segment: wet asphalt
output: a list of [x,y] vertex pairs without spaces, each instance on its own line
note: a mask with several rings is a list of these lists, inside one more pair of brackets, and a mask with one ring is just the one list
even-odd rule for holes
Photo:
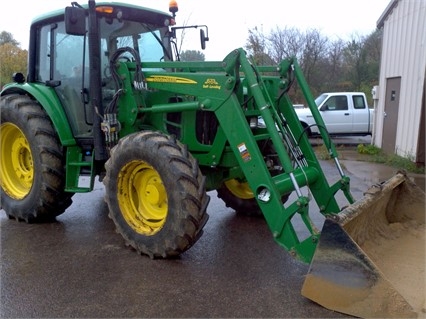
[[226,208],[213,194],[208,211],[210,218],[199,241],[189,250],[175,260],[152,260],[124,246],[121,236],[115,233],[113,223],[107,216],[107,209],[103,201],[103,191],[100,187],[89,195],[77,195],[72,206],[52,224],[30,225],[8,220],[3,215],[0,220],[2,245],[1,268],[1,318],[84,317],[194,317],[340,317],[340,315],[327,310],[299,295],[308,266],[296,261],[274,242],[265,222],[258,218],[243,217]]
[[[339,313],[328,310],[303,297],[300,293],[304,278],[309,266],[294,259],[282,248],[275,243],[263,218],[242,216],[227,208],[214,192],[209,192],[211,199],[208,209],[210,218],[199,241],[190,249],[178,258],[170,260],[152,260],[125,246],[121,236],[115,232],[114,224],[108,217],[107,207],[103,199],[105,188],[98,182],[91,193],[74,195],[72,206],[53,223],[43,224],[28,224],[7,219],[4,211],[0,211],[1,252],[1,301],[0,318],[102,318],[145,317],[202,318],[211,317],[234,318],[238,317],[279,318],[289,317],[334,318],[349,317]],[[343,162],[345,171],[351,177],[353,194],[358,199],[371,181],[351,170],[350,161]],[[330,161],[321,161],[327,177],[332,180],[338,177],[338,172]],[[367,173],[369,169],[362,166]]]

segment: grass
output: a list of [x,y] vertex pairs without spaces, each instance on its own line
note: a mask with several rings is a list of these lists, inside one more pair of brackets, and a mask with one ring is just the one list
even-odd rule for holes
[[425,174],[425,167],[419,166],[411,159],[394,154],[387,154],[381,149],[373,145],[368,145],[360,144],[356,147],[359,154],[365,154],[369,156],[371,162],[382,163],[396,168],[405,170],[405,171],[414,173]]
[[[400,169],[404,170],[408,172],[420,174],[425,174],[425,167],[417,166],[413,160],[394,154],[387,154],[381,149],[373,145],[358,144],[355,151],[357,153],[356,160],[383,164]],[[315,152],[318,158],[322,160],[326,160],[330,159],[330,155],[329,155],[325,146],[322,145],[315,148]],[[340,156],[338,157],[344,159],[345,155],[344,151],[348,148],[347,147],[341,146],[336,146],[336,149],[339,154],[344,156],[342,157]]]

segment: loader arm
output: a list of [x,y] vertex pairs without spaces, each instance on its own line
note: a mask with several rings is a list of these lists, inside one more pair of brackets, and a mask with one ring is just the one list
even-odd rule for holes
[[[382,237],[382,231],[391,232],[395,224],[407,223],[406,228],[413,224],[424,230],[424,219],[413,220],[412,212],[419,213],[418,207],[424,207],[421,196],[415,197],[416,209],[408,211],[396,205],[396,193],[414,193],[405,177],[398,178],[396,182],[390,184],[405,191],[396,191],[394,186],[388,187],[366,199],[355,202],[350,190],[350,180],[341,167],[336,149],[329,135],[296,59],[285,59],[276,66],[257,67],[251,63],[242,49],[235,49],[221,62],[142,62],[140,71],[134,62],[119,62],[118,69],[125,83],[125,91],[133,93],[121,96],[120,111],[123,137],[134,130],[148,128],[175,135],[188,149],[197,161],[206,179],[207,190],[217,189],[227,182],[245,185],[243,197],[250,193],[263,214],[275,241],[297,259],[311,265],[302,292],[304,296],[330,309],[357,316],[368,317],[413,316],[413,306],[419,308],[417,301],[407,301],[399,292],[399,283],[389,282],[370,258],[377,249],[363,251],[361,239],[372,234]],[[337,180],[329,183],[293,107],[288,92],[293,83],[297,83],[312,114],[328,152],[337,170]],[[135,89],[130,82],[143,70],[145,82],[142,89]],[[216,125],[213,130],[197,129],[198,121],[207,121]],[[345,195],[337,201],[337,196],[340,191]],[[169,132],[171,123],[174,128]],[[376,257],[378,263],[382,257]]]
[[[341,210],[334,196],[340,190],[344,190],[351,197],[348,190],[349,179],[340,168],[341,179],[330,186],[325,176],[306,135],[298,120],[286,91],[292,83],[288,78],[294,72],[300,85],[305,86],[303,92],[307,100],[313,100],[299,67],[294,58],[286,60],[273,70],[275,75],[263,79],[259,72],[250,62],[242,49],[236,49],[225,58],[222,63],[201,64],[184,62],[154,63],[142,63],[148,89],[160,89],[174,94],[196,96],[194,102],[163,105],[159,104],[139,109],[140,113],[161,114],[167,112],[194,111],[213,112],[226,139],[227,147],[231,149],[243,178],[249,185],[276,241],[298,259],[309,263],[314,253],[320,232],[313,222],[309,212],[311,194],[317,203],[320,213],[324,215],[336,214]],[[270,140],[282,166],[281,172],[272,176],[257,142],[261,138]],[[249,118],[255,114],[262,116],[267,128],[259,135],[255,134],[249,123]],[[296,232],[293,219],[296,215],[300,216],[307,229]],[[169,63],[174,69],[182,72],[151,72],[149,68],[167,67]],[[281,197],[295,192],[296,198],[291,204],[283,205]],[[242,92],[246,89],[251,101],[251,107],[246,106]],[[329,138],[328,140],[331,154],[338,164],[337,155]],[[222,158],[223,154],[208,154],[213,158]],[[217,148],[215,152],[223,152],[223,148]],[[192,152],[196,158],[198,153]],[[131,77],[132,71],[127,76]],[[324,126],[320,121],[319,126]]]

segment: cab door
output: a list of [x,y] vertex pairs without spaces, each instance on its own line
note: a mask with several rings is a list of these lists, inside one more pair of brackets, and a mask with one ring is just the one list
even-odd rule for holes
[[328,97],[324,102],[320,108],[320,112],[325,124],[327,129],[330,134],[335,134],[352,132],[353,127],[352,112],[349,108],[347,95],[334,95]]
[[89,61],[87,53],[87,37],[79,35],[71,35],[66,33],[65,28],[65,22],[62,20],[54,23],[50,23],[39,28],[39,39],[37,57],[37,61],[38,71],[36,75],[36,80],[54,88],[62,104],[75,137],[90,137],[92,134],[92,115],[89,111],[87,102],[89,89]]

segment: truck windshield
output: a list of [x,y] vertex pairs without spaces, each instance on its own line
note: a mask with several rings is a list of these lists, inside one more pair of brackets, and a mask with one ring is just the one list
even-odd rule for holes
[[326,94],[322,94],[316,98],[315,101],[316,105],[318,106],[329,96]]

